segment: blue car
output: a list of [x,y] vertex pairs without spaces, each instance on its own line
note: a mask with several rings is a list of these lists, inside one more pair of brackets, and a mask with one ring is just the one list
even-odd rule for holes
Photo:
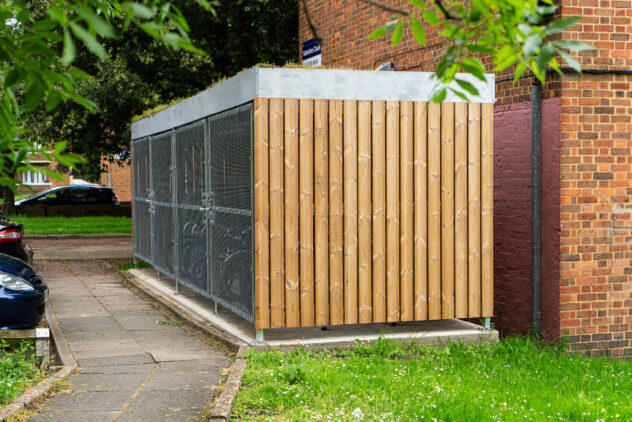
[[0,253],[0,330],[29,328],[37,325],[41,320],[45,311],[45,306],[48,296],[48,287],[35,271],[29,265],[18,259]]

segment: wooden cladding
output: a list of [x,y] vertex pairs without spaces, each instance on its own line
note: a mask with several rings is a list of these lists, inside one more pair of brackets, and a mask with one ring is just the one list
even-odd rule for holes
[[493,200],[493,104],[443,103],[255,98],[254,106],[255,325],[257,329],[493,316]]

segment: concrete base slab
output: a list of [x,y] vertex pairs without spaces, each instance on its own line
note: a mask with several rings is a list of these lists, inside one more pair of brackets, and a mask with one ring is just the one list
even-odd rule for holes
[[80,412],[66,411],[52,411],[47,413],[39,413],[29,418],[29,422],[84,422],[89,420],[91,422],[111,422],[118,412],[114,411]]
[[128,272],[134,277],[134,284],[150,295],[156,297],[165,296],[179,307],[195,315],[238,340],[237,345],[246,344],[260,348],[272,347],[282,349],[301,347],[312,349],[353,347],[357,341],[368,342],[374,341],[381,337],[425,344],[443,343],[453,341],[463,341],[471,343],[478,343],[498,340],[498,332],[473,323],[456,319],[399,323],[393,324],[365,324],[334,326],[329,326],[324,330],[319,327],[272,329],[264,330],[264,343],[258,343],[255,338],[256,334],[253,324],[225,310],[218,314],[214,313],[214,303],[181,286],[181,293],[176,294],[175,281],[163,275],[159,279],[155,270],[145,269],[133,269]]
[[128,391],[135,392],[138,388],[148,376],[148,374],[142,373],[110,374],[101,374],[97,377],[90,373],[85,372],[70,376],[68,379],[75,391],[90,391],[94,392],[113,391]]

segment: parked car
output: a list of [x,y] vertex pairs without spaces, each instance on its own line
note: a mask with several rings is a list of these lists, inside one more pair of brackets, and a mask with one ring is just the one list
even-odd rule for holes
[[0,253],[2,253],[19,259],[27,263],[30,263],[32,255],[31,249],[23,242],[23,224],[11,222],[4,216],[0,214]]
[[4,254],[0,254],[0,330],[29,328],[37,325],[41,320],[45,311],[45,305],[48,298],[48,288],[42,279],[29,265],[22,261]]
[[112,188],[96,186],[76,185],[78,186],[64,186],[52,188],[14,202],[19,214],[20,208],[35,205],[87,205],[112,204],[119,205],[119,200]]

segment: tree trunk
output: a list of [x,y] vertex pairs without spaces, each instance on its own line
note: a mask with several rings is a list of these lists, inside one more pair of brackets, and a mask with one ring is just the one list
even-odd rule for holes
[[16,214],[15,201],[15,194],[9,187],[3,186],[0,189],[2,200],[2,205],[0,208],[0,214],[7,216]]

